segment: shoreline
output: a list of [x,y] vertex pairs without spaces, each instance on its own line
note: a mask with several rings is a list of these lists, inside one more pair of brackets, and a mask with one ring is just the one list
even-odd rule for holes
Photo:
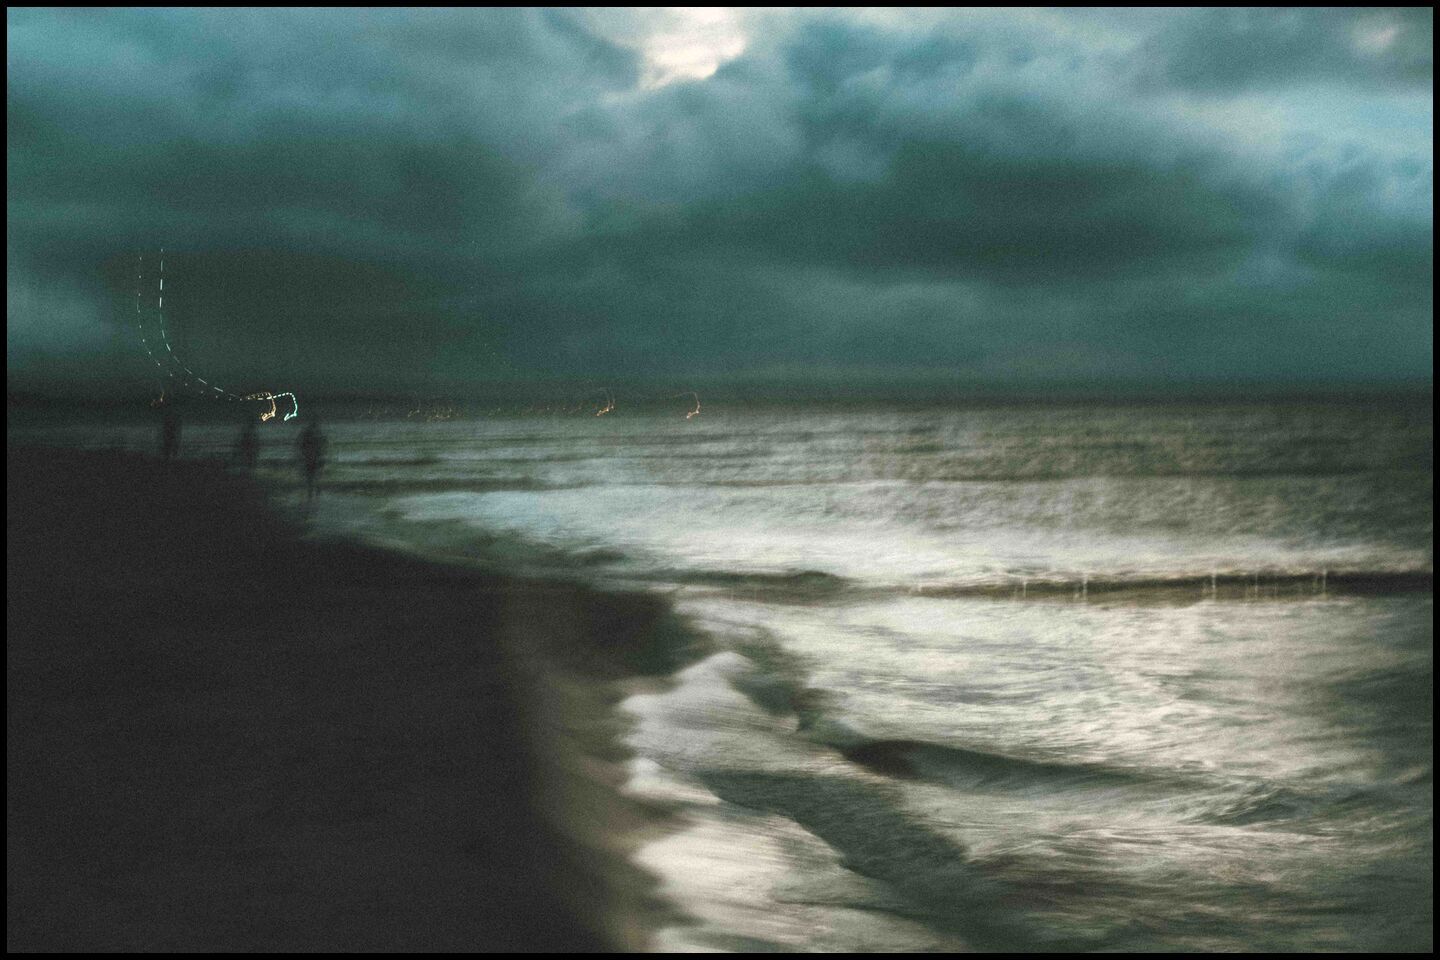
[[664,812],[620,793],[625,776],[617,682],[666,668],[672,620],[663,600],[470,570],[344,542],[303,539],[250,482],[213,463],[162,463],[130,454],[7,447],[9,950],[637,950],[660,923],[679,919],[653,895],[656,881],[625,857],[646,837],[666,830]]

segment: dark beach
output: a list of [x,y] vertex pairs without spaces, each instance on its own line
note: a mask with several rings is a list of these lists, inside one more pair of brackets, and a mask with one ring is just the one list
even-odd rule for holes
[[133,455],[10,448],[7,458],[8,812],[8,949],[13,951],[210,950],[586,951],[642,947],[652,881],[625,862],[621,852],[651,819],[613,791],[623,757],[606,704],[610,680],[659,667],[668,614],[660,602],[450,568],[347,544],[305,541],[298,526],[269,509],[256,486],[212,463],[161,463]]

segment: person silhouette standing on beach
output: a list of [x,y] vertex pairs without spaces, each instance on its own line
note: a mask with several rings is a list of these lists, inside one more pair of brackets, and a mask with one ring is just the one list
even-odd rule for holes
[[307,484],[307,498],[313,498],[316,492],[317,479],[323,463],[326,440],[320,431],[318,418],[312,418],[298,440],[301,457],[301,461]]
[[161,451],[163,459],[167,462],[171,461],[177,456],[179,447],[181,427],[180,418],[172,403],[167,402],[162,405],[161,438]]
[[258,433],[256,423],[253,418],[247,418],[236,445],[236,457],[246,470],[253,471],[257,465],[259,445]]

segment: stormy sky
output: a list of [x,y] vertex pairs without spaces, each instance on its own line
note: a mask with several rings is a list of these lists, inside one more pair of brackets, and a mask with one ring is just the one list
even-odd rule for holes
[[133,329],[133,266],[138,252],[167,248],[176,338],[193,368],[224,384],[353,393],[416,390],[437,394],[540,379],[906,385],[1429,383],[1433,367],[1433,14],[1431,10],[1130,11],[24,10],[7,10],[7,374],[11,389],[143,388],[153,372]]

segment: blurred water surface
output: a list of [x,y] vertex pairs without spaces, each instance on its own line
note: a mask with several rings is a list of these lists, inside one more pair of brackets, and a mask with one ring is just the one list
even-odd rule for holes
[[[632,792],[672,805],[682,827],[637,853],[695,922],[661,931],[656,946],[677,949],[1421,950],[1433,940],[1432,423],[1428,405],[1273,403],[1187,406],[728,407],[711,403],[693,420],[672,409],[558,417],[471,415],[432,423],[340,412],[325,424],[332,455],[313,517],[318,528],[439,555],[671,594],[705,653],[659,688],[629,697]],[[153,444],[151,426],[44,428],[83,445]],[[188,455],[225,454],[233,426],[194,424],[184,437]],[[266,425],[264,464],[289,476],[295,427]]]

